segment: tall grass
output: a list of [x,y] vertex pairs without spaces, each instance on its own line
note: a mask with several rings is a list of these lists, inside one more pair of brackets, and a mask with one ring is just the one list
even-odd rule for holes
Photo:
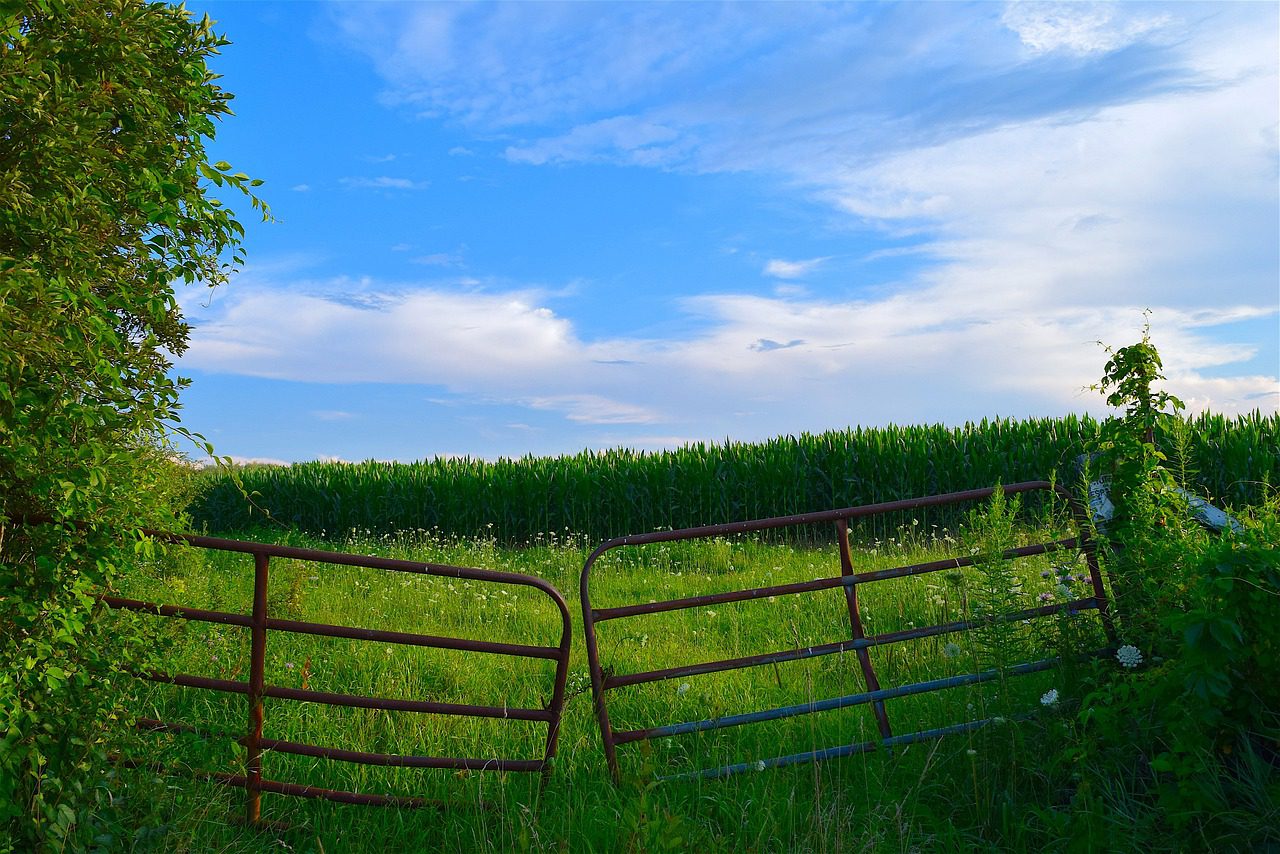
[[[892,426],[780,437],[763,443],[694,444],[672,451],[649,453],[623,449],[555,457],[488,460],[438,458],[410,463],[306,463],[283,467],[249,467],[237,472],[260,511],[252,509],[226,473],[211,473],[192,510],[196,522],[214,530],[239,530],[265,521],[264,511],[286,525],[316,533],[431,529],[447,536],[492,536],[508,544],[528,543],[544,532],[571,532],[596,541],[633,532],[807,512],[1058,476],[1064,483],[1076,479],[1075,459],[1096,442],[1099,422],[1074,415],[1056,419],[992,420],[953,428],[940,425]],[[1188,422],[1185,435],[1157,439],[1194,459],[1199,491],[1217,501],[1236,506],[1257,502],[1263,482],[1280,483],[1280,415],[1253,414],[1234,418],[1205,414]],[[864,539],[883,538],[901,521],[889,519],[886,530],[854,531]],[[952,528],[960,519],[944,512],[921,521]]]
[[[134,779],[141,849],[184,851],[578,850],[583,851],[738,850],[885,851],[1043,848],[1054,836],[1032,809],[1052,802],[1066,775],[1036,770],[1022,759],[1060,723],[1035,700],[1058,676],[1048,673],[891,701],[895,725],[903,732],[989,715],[1037,709],[1035,720],[844,760],[748,774],[727,781],[652,782],[652,776],[877,738],[874,719],[866,706],[625,747],[622,787],[609,782],[586,678],[585,652],[576,636],[560,754],[546,789],[526,775],[375,768],[275,754],[264,758],[267,776],[320,785],[442,798],[459,806],[440,812],[351,807],[266,795],[263,816],[290,829],[256,834],[230,824],[244,793],[173,776]],[[269,608],[273,616],[537,643],[554,643],[559,620],[540,598],[487,585],[320,564],[275,560]],[[272,632],[267,645],[268,683],[385,696],[540,706],[551,682],[547,663]],[[830,591],[608,623],[601,641],[605,663],[620,673],[848,638],[848,614],[840,591]],[[804,580],[840,572],[838,552],[743,540],[648,545],[601,560],[592,591],[606,605]],[[542,727],[511,722],[383,712],[268,700],[266,736],[388,752],[538,756]],[[805,702],[866,689],[853,656],[836,656],[687,678],[615,691],[610,708],[619,726],[643,726]],[[318,543],[303,535],[281,532],[286,543],[536,573],[573,596],[587,544],[548,538],[521,550],[412,532]],[[242,554],[190,553],[177,569],[133,575],[127,595],[243,612],[251,596],[252,565]],[[943,573],[866,585],[867,631],[884,632],[966,616],[976,574]],[[244,680],[247,632],[235,627],[168,621],[167,665],[177,671]],[[881,681],[893,685],[973,671],[981,664],[966,635],[908,642],[874,653]],[[245,698],[155,684],[137,713],[233,733],[245,730]],[[205,741],[182,735],[150,735],[150,752],[168,763],[236,773],[241,756],[229,740]],[[855,555],[860,570],[955,554],[957,542],[915,534]],[[1026,599],[1047,588],[1048,557],[1018,562]]]

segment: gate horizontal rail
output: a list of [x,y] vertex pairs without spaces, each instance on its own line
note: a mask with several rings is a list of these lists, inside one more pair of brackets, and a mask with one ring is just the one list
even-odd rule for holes
[[[862,705],[872,706],[880,736],[879,740],[682,774],[674,777],[719,777],[762,767],[773,767],[849,755],[983,727],[989,720],[972,721],[903,735],[894,735],[884,701],[958,686],[978,684],[1000,677],[1000,670],[969,674],[882,689],[869,654],[872,648],[975,629],[996,622],[1030,620],[1055,615],[1097,611],[1110,644],[1116,643],[1109,606],[1083,508],[1066,490],[1043,480],[1003,486],[1006,495],[1042,491],[1054,492],[1071,511],[1077,536],[1005,550],[1000,559],[1011,560],[1072,549],[1085,556],[1093,595],[1024,609],[989,619],[968,619],[866,636],[857,597],[860,585],[977,565],[981,559],[969,555],[864,572],[853,570],[848,533],[848,521],[902,511],[987,500],[1000,488],[994,487],[843,509],[626,536],[603,542],[586,560],[581,575],[580,592],[585,640],[596,712],[609,770],[615,781],[621,779],[616,747],[625,744]],[[806,581],[606,608],[593,608],[591,601],[591,572],[598,558],[611,550],[632,546],[729,536],[786,527],[830,523],[837,526],[841,574]],[[802,594],[839,588],[845,591],[851,638],[824,644],[626,674],[606,674],[601,662],[596,625],[606,621],[771,597]],[[607,691],[626,686],[811,658],[847,652],[856,654],[867,690],[857,694],[760,711],[630,730],[614,731],[606,700]],[[1056,665],[1056,658],[1005,667],[1004,676],[1044,671]]]
[[[263,754],[274,752],[375,766],[505,772],[541,772],[545,784],[557,746],[564,704],[572,629],[567,604],[557,589],[544,580],[530,575],[203,536],[145,531],[159,541],[212,550],[248,554],[254,558],[253,612],[248,615],[156,603],[108,595],[100,598],[108,607],[173,618],[246,628],[251,634],[248,681],[215,678],[183,673],[135,672],[140,679],[192,688],[246,695],[249,704],[247,733],[234,740],[245,748],[244,774],[196,771],[195,777],[246,790],[246,818],[251,824],[261,822],[261,793],[267,792],[356,804],[410,807],[440,806],[439,802],[402,795],[352,792],[264,778]],[[561,635],[557,647],[499,642],[280,619],[268,615],[269,565],[276,558],[530,587],[550,597],[561,618]],[[397,699],[300,689],[265,683],[266,640],[273,631],[554,661],[556,665],[550,700],[545,708],[522,708],[409,699]],[[317,745],[264,737],[264,698],[380,710],[546,723],[548,728],[542,758],[470,757],[370,753],[343,746]],[[190,733],[205,737],[230,737],[224,733],[206,732],[188,724],[145,719],[136,722],[140,731]]]

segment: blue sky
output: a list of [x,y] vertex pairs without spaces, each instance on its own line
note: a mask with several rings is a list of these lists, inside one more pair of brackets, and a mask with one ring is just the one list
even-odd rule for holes
[[182,421],[236,460],[415,459],[438,455],[513,456],[626,446],[644,449],[873,425],[1104,412],[1098,395],[1082,390],[1099,376],[1106,355],[1096,341],[1122,346],[1139,337],[1146,308],[1174,391],[1195,410],[1275,412],[1280,404],[1280,44],[1276,4],[746,4],[354,4],[189,2],[233,42],[212,65],[236,100],[209,153],[266,182],[261,191],[277,221],[258,224],[243,203],[248,263],[227,287],[180,292],[194,334],[176,372],[191,377]]

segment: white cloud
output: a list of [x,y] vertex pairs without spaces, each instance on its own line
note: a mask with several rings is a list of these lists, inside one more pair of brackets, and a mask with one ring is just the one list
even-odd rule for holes
[[343,177],[339,182],[348,188],[363,189],[423,190],[431,186],[429,181],[417,181],[400,177],[378,176],[373,178],[365,177]]
[[780,259],[773,259],[768,261],[763,270],[764,275],[786,279],[794,279],[803,277],[812,272],[829,259],[829,257],[820,257],[806,260],[791,261]]
[[[858,301],[717,294],[684,300],[683,310],[703,320],[702,330],[686,341],[627,337],[587,340],[572,322],[546,307],[537,291],[453,292],[427,287],[384,288],[345,281],[270,287],[242,281],[197,324],[183,367],[310,382],[393,382],[443,386],[457,402],[494,402],[561,414],[567,422],[598,426],[665,423],[683,436],[744,438],[745,425],[756,437],[856,423],[959,421],[993,415],[1041,415],[1103,408],[1099,397],[1081,391],[1099,376],[1106,353],[1094,342],[1131,343],[1140,333],[1144,306],[1124,303],[1059,307],[1045,291],[992,293],[992,300],[977,301],[947,282]],[[1213,341],[1212,332],[1222,324],[1275,316],[1275,307],[1238,305],[1212,309],[1156,308],[1151,317],[1153,340],[1165,355],[1169,390],[1184,397],[1190,406],[1228,413],[1278,407],[1275,376],[1225,375],[1223,369],[1251,358],[1252,348]]]
[[624,403],[594,394],[580,394],[532,398],[527,402],[533,409],[563,411],[568,421],[593,424],[648,424],[663,420],[661,415],[645,407]]
[[1024,45],[1034,52],[1040,53],[1060,50],[1080,54],[1087,54],[1117,50],[1167,26],[1172,19],[1167,15],[1145,15],[1141,5],[1128,6],[1116,3],[1076,2],[1038,2],[1010,2],[1005,9],[1001,22],[1017,34]]
[[297,192],[307,192],[312,188],[307,184],[301,183],[291,187],[291,190]]
[[340,410],[314,410],[309,413],[312,417],[322,421],[345,421],[357,417],[354,413]]

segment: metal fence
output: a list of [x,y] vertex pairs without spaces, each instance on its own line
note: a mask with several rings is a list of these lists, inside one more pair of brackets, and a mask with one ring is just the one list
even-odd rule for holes
[[[249,681],[220,679],[188,674],[151,672],[136,675],[157,682],[246,696],[249,716],[245,735],[237,740],[245,749],[244,774],[203,772],[195,776],[246,790],[246,818],[251,824],[260,822],[262,792],[361,804],[418,807],[434,803],[420,798],[329,789],[264,777],[263,758],[272,751],[368,765],[503,772],[542,772],[544,782],[556,750],[564,702],[572,628],[565,600],[552,584],[529,575],[192,535],[153,534],[160,540],[201,548],[252,555],[255,564],[251,614],[221,612],[107,596],[102,599],[109,607],[244,628],[250,632]],[[562,629],[559,646],[535,646],[278,619],[268,614],[268,590],[272,557],[481,582],[529,586],[547,595],[560,613]],[[266,684],[264,676],[268,633],[293,633],[555,661],[556,666],[550,701],[546,708],[523,708],[375,697],[299,689]],[[341,746],[323,746],[264,737],[264,697],[367,709],[540,722],[548,726],[542,758],[466,757],[370,753]],[[163,732],[200,732],[190,724],[142,719],[139,729]]]
[[[848,522],[876,516],[988,500],[999,487],[821,512],[620,537],[601,544],[588,558],[581,573],[580,592],[590,674],[598,721],[609,769],[615,780],[621,779],[617,751],[619,745],[869,704],[874,714],[879,739],[696,771],[675,776],[721,777],[748,770],[829,759],[971,730],[988,724],[991,720],[976,720],[902,735],[894,732],[886,701],[962,685],[978,684],[1007,676],[1038,672],[1054,667],[1057,659],[1033,661],[1005,668],[892,687],[881,686],[870,652],[875,648],[928,637],[970,631],[992,621],[971,619],[871,635],[865,634],[858,598],[859,587],[875,582],[973,566],[982,558],[969,555],[866,572],[854,572],[848,533]],[[591,599],[591,575],[596,561],[608,551],[634,546],[721,537],[813,524],[836,525],[841,574],[800,582],[607,608],[594,608]],[[602,666],[596,626],[602,622],[646,615],[772,597],[796,595],[843,587],[848,612],[849,638],[840,641],[737,658],[702,662],[638,673],[614,674]],[[848,652],[855,653],[867,691],[785,707],[624,731],[614,731],[607,701],[608,691],[627,686]],[[1047,482],[1035,481],[1002,487],[1006,494],[1053,492],[1070,509],[1076,529],[1074,537],[1009,549],[1001,557],[1011,560],[1068,549],[1077,550],[1087,561],[1091,595],[1000,615],[999,621],[1030,620],[1058,614],[1097,611],[1110,644],[1116,643],[1105,590],[1083,509],[1066,491]]]

